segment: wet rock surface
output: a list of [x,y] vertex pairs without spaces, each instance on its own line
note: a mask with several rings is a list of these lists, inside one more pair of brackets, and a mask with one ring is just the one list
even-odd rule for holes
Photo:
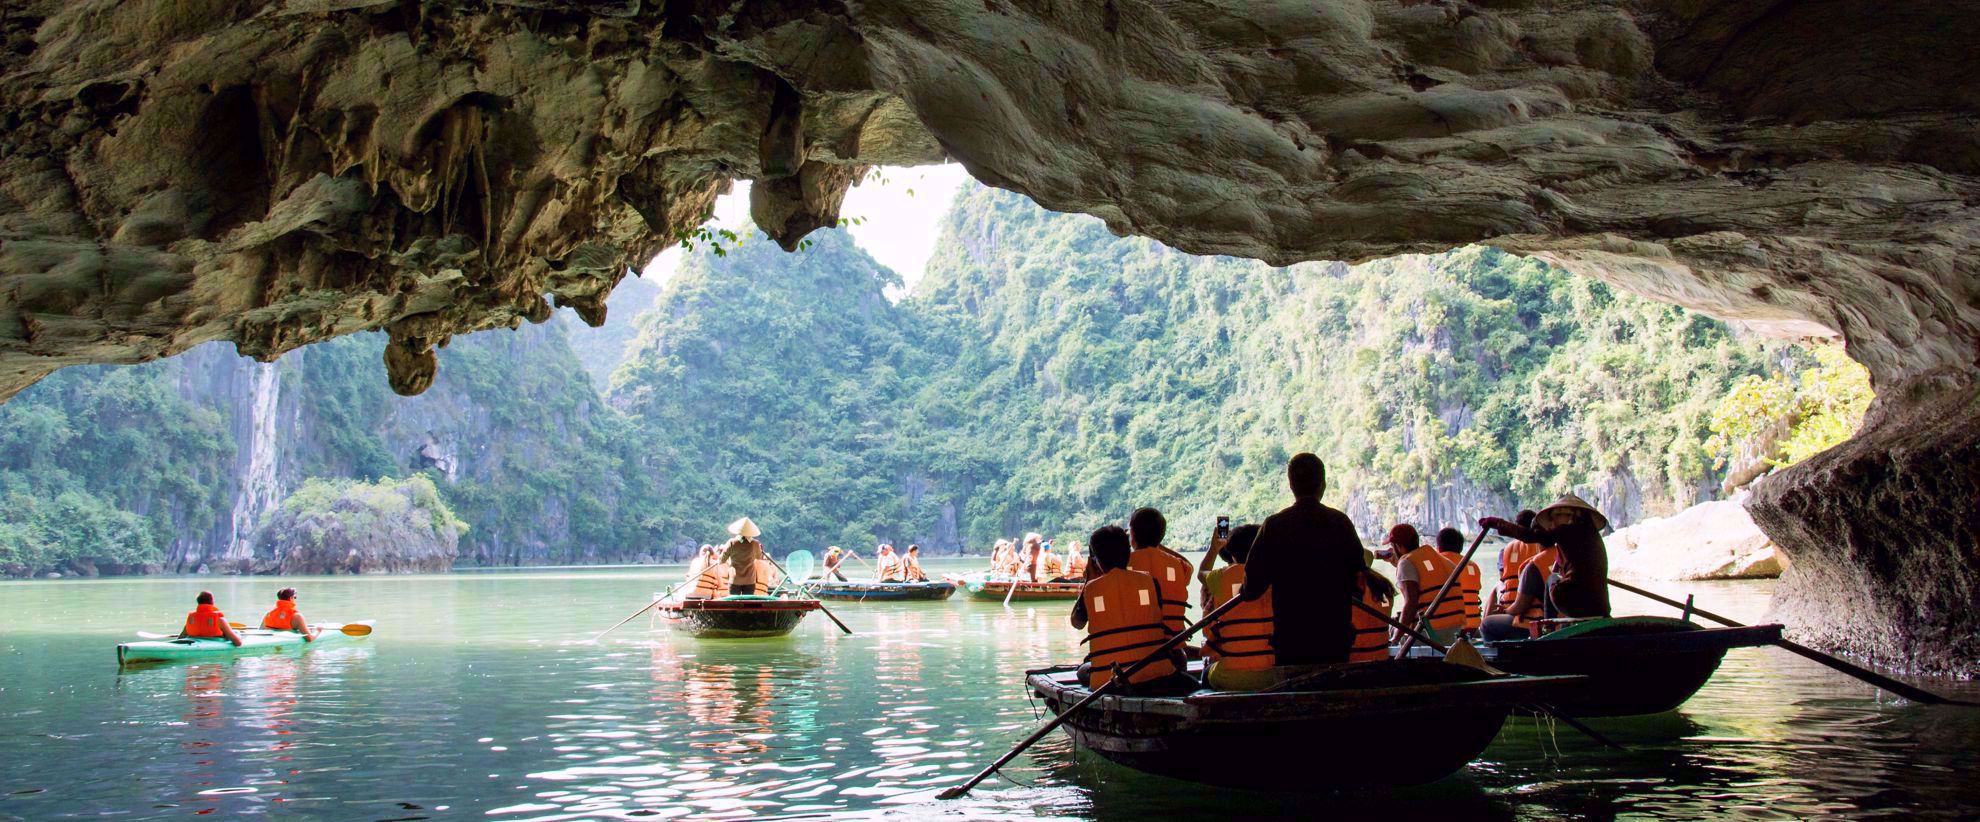
[[1668,517],[1654,518],[1617,530],[1606,538],[1611,576],[1621,579],[1674,580],[1762,579],[1779,577],[1788,562],[1770,538],[1753,521],[1740,500],[1719,500],[1700,503]]
[[[894,0],[861,3],[290,0],[203,2],[9,2],[0,67],[0,398],[67,363],[148,360],[223,338],[258,358],[364,328],[392,334],[383,362],[395,390],[416,394],[434,381],[433,349],[462,331],[546,320],[550,300],[596,321],[616,280],[699,222],[731,178],[752,178],[752,213],[783,246],[831,221],[862,164],[961,161],[977,178],[1191,251],[1290,260],[1363,258],[1484,241],[1775,334],[1842,336],[1886,397],[1860,442],[1906,442],[1918,465],[1958,473],[1980,419],[1971,400],[1980,349],[1980,124],[1980,50],[1980,4],[1970,0],[1800,4],[1655,0],[1610,6],[1564,2],[1090,3]],[[1783,475],[1755,505],[1756,518],[1798,561],[1787,607],[1874,577],[1854,551],[1919,563],[1923,601],[1872,585],[1869,629],[1816,633],[1872,650],[1877,623],[1929,603],[1973,637],[1973,528],[1936,529],[1885,550],[1830,546],[1835,520],[1896,522],[1893,509],[1950,516],[1973,507],[1972,482],[1924,483],[1886,454],[1861,446]]]

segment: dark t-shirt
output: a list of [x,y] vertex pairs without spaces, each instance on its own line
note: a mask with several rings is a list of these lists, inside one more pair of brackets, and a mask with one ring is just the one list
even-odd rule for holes
[[1363,546],[1348,516],[1315,500],[1298,500],[1291,506],[1265,519],[1248,556],[1242,597],[1253,600],[1270,588],[1274,618],[1272,641],[1279,665],[1317,664],[1346,661],[1354,635],[1349,597],[1359,596],[1358,582],[1365,566]]
[[1610,605],[1608,593],[1606,548],[1600,533],[1590,528],[1567,527],[1548,531],[1536,530],[1530,531],[1531,541],[1557,546],[1561,554],[1556,569],[1561,577],[1551,594],[1554,607],[1565,617],[1597,617],[1610,615]]

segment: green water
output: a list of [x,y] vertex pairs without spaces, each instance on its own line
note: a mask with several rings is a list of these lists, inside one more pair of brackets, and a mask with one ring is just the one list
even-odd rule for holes
[[[1040,715],[1019,686],[1022,670],[1078,656],[1063,602],[1012,607],[968,601],[830,605],[857,634],[847,638],[816,614],[785,640],[691,640],[639,618],[597,645],[584,642],[672,583],[677,571],[617,570],[578,572],[470,573],[431,577],[162,579],[0,583],[0,655],[0,819],[239,817],[337,819],[961,818],[1323,817],[1327,815],[1512,819],[1875,816],[1970,818],[1980,815],[1980,711],[1912,706],[1771,648],[1733,651],[1713,683],[1676,714],[1600,724],[1630,750],[1614,753],[1530,719],[1514,719],[1479,763],[1438,785],[1374,795],[1319,798],[1225,792],[1137,774],[1079,752],[1057,734],[1007,769],[966,800],[937,802],[932,794],[961,780],[1034,728]],[[118,672],[113,647],[136,630],[172,631],[198,589],[210,587],[233,618],[255,621],[282,584],[301,586],[303,613],[321,620],[377,619],[374,639],[309,652]],[[1737,618],[1758,618],[1770,589],[1766,583],[1688,585],[1707,606]],[[1618,612],[1668,613],[1621,597]],[[932,561],[931,572],[977,565]]]

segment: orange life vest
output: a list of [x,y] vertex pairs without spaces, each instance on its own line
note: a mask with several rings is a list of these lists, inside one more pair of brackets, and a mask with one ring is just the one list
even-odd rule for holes
[[1498,600],[1501,609],[1508,609],[1517,598],[1518,581],[1525,564],[1542,550],[1542,546],[1522,541],[1514,541],[1505,548],[1501,556],[1500,577]]
[[902,563],[898,555],[890,554],[881,554],[876,561],[878,580],[884,582],[900,582],[904,580],[904,572]]
[[[1204,651],[1205,659],[1213,659],[1223,668],[1246,671],[1264,670],[1276,666],[1276,656],[1271,643],[1274,624],[1270,589],[1255,600],[1238,605],[1223,615],[1207,629],[1208,637]],[[1237,597],[1244,585],[1245,571],[1243,564],[1234,564],[1210,573],[1205,585],[1209,598],[1208,607],[1214,609]]]
[[1130,555],[1128,568],[1147,574],[1153,578],[1159,590],[1164,624],[1171,633],[1180,633],[1188,628],[1185,612],[1187,605],[1188,582],[1195,569],[1188,560],[1166,547],[1157,546],[1134,550]]
[[183,633],[189,637],[225,637],[226,616],[213,605],[201,604],[187,616]]
[[[1465,562],[1457,587],[1462,591],[1464,614],[1464,628],[1475,631],[1479,628],[1482,619],[1482,602],[1481,597],[1482,571],[1475,562]],[[1447,558],[1451,560],[1454,565],[1464,560],[1463,554],[1448,552],[1440,552]]]
[[294,630],[293,625],[296,609],[294,602],[290,600],[277,600],[273,609],[265,615],[261,625],[264,629],[279,630]]
[[755,568],[753,594],[760,596],[766,596],[776,587],[771,578],[773,574],[777,573],[773,564],[767,558],[759,557],[755,561]]
[[[1088,619],[1087,625],[1089,650],[1085,659],[1091,665],[1090,686],[1097,688],[1111,680],[1115,671],[1132,665],[1173,636],[1164,626],[1158,586],[1148,574],[1128,569],[1110,571],[1084,585],[1080,594]],[[1165,657],[1153,661],[1139,670],[1130,680],[1134,683],[1147,682],[1176,673],[1177,669],[1172,659]]]
[[722,570],[727,565],[713,559],[702,559],[703,566],[694,579],[691,591],[686,595],[690,598],[699,598],[704,599],[719,598],[727,595],[727,585],[722,579]]
[[[1527,565],[1536,565],[1541,569],[1543,581],[1560,554],[1558,548],[1546,548],[1529,559],[1521,568],[1521,575]],[[1515,615],[1514,624],[1525,628],[1534,620],[1545,618],[1544,595],[1535,598],[1534,604],[1527,609],[1525,613]]]
[[[1348,661],[1354,663],[1385,661],[1390,660],[1389,641],[1390,625],[1380,618],[1359,608],[1352,608],[1354,638]],[[1392,603],[1386,600],[1379,600],[1374,597],[1364,577],[1359,583],[1359,595],[1363,602],[1383,613],[1388,613]]]
[[1464,627],[1463,593],[1459,584],[1452,585],[1441,600],[1435,603],[1428,602],[1457,570],[1454,559],[1430,546],[1422,546],[1406,554],[1402,561],[1414,564],[1417,571],[1418,603],[1417,619],[1423,619],[1423,614],[1428,614],[1428,627],[1437,631],[1454,631]]

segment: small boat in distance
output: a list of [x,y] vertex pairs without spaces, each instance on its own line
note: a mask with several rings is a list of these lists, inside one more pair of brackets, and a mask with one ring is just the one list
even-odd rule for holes
[[[1077,745],[1121,765],[1167,777],[1233,788],[1312,792],[1428,783],[1455,773],[1484,752],[1514,708],[1535,703],[1553,703],[1586,684],[1586,678],[1498,676],[1473,668],[1431,660],[1406,659],[1348,665],[1308,678],[1294,690],[1259,693],[1204,691],[1181,697],[1102,696],[1061,725]],[[1056,714],[1091,694],[1078,683],[1074,668],[1064,666],[1027,672],[1027,686]]]
[[952,581],[892,582],[865,581],[810,580],[803,583],[804,589],[820,599],[867,601],[947,600],[959,586]]
[[1078,582],[1032,582],[982,573],[945,577],[946,580],[963,588],[972,599],[997,602],[1010,601],[1071,600],[1079,598],[1083,584]]
[[[1573,717],[1601,717],[1652,714],[1673,710],[1697,693],[1716,671],[1729,648],[1767,646],[1781,638],[1782,625],[1773,624],[1736,628],[1706,628],[1681,619],[1656,616],[1628,616],[1576,620],[1537,639],[1480,643],[1476,646],[1489,664],[1506,672],[1531,676],[1574,675],[1587,677],[1588,687],[1550,704],[1562,713]],[[1435,656],[1437,652],[1420,646],[1412,650],[1411,657]]]
[[236,646],[224,638],[176,638],[130,642],[117,645],[119,666],[216,659],[253,654],[310,650],[327,645],[362,640],[369,636],[373,621],[367,620],[348,624],[352,626],[363,626],[363,630],[345,631],[344,623],[321,623],[315,626],[322,629],[314,641],[305,641],[301,634],[291,631],[279,631],[256,628],[237,628],[236,632],[242,640],[242,645]]
[[791,633],[808,613],[820,609],[820,603],[815,599],[780,596],[743,595],[708,599],[686,599],[661,601],[655,609],[673,630],[698,638],[759,638],[783,636]]

